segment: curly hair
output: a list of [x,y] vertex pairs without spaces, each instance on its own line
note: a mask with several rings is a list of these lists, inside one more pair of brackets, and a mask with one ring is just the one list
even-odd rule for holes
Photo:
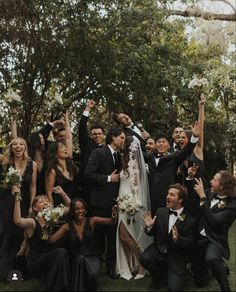
[[24,152],[23,153],[23,160],[27,161],[31,160],[31,159],[28,154],[28,151],[26,142],[23,138],[19,137],[15,137],[17,138],[12,139],[9,144],[4,147],[3,150],[3,157],[4,157],[3,161],[3,165],[14,165],[14,154],[12,150],[12,146],[17,140],[21,140],[22,141],[25,148]]
[[128,173],[128,168],[129,156],[129,152],[130,152],[129,148],[134,139],[132,136],[126,136],[123,146],[121,161],[122,167],[125,172]]
[[218,172],[220,176],[219,181],[220,185],[220,189],[219,194],[223,196],[234,197],[236,197],[236,179],[231,172],[230,172],[226,170],[221,170]]

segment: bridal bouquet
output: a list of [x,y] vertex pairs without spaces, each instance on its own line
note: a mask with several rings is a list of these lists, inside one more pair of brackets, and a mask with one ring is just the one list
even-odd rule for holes
[[37,216],[41,218],[44,218],[46,224],[44,228],[43,229],[43,234],[42,239],[44,240],[48,240],[48,238],[50,235],[54,227],[59,223],[59,219],[63,214],[65,206],[62,204],[61,204],[56,207],[54,209],[52,205],[51,205],[39,212]]
[[123,212],[127,214],[128,219],[127,223],[129,224],[132,218],[134,223],[134,214],[142,209],[142,203],[138,195],[132,194],[122,194],[118,196],[117,201],[119,209]]
[[195,75],[194,75],[192,80],[189,82],[188,87],[189,89],[193,89],[196,93],[199,98],[199,96],[202,92],[203,94],[204,89],[208,84],[208,80],[205,78],[199,78]]

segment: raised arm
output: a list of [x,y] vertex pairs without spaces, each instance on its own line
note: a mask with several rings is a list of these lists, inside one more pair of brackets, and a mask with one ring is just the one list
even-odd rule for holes
[[71,130],[69,118],[69,114],[68,110],[66,110],[65,117],[65,125],[66,141],[67,151],[70,157],[72,157],[73,147],[73,138]]
[[22,218],[21,215],[21,210],[20,203],[21,199],[20,192],[20,188],[16,186],[13,187],[13,191],[15,198],[14,212],[13,216],[14,214],[13,220],[14,218],[14,223],[20,227],[24,229],[30,229],[34,230],[35,226],[35,222],[33,218]]
[[36,188],[37,172],[37,165],[35,161],[33,161],[33,167],[32,178],[30,188],[30,205],[29,214],[33,213],[32,212],[32,204],[34,199],[36,195]]
[[200,98],[198,102],[199,113],[198,114],[198,120],[200,124],[200,130],[199,139],[197,144],[194,150],[195,155],[200,159],[203,160],[203,156],[204,138],[204,130],[205,112],[205,103],[206,99],[204,95],[205,94],[201,94]]
[[53,188],[53,192],[60,195],[64,202],[66,207],[64,209],[63,215],[67,214],[68,212],[69,214],[69,210],[71,199],[69,197],[64,191],[61,187],[62,186],[56,186]]
[[17,129],[16,116],[17,110],[18,109],[14,108],[9,109],[11,110],[11,133],[12,139],[17,137]]

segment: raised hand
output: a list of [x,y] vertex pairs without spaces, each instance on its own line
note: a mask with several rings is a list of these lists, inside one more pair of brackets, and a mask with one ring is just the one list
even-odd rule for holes
[[143,219],[146,226],[148,228],[152,227],[156,219],[156,217],[155,215],[152,219],[151,212],[149,211],[145,211],[143,214]]
[[199,103],[200,105],[204,105],[206,101],[206,98],[204,94],[202,93],[199,98]]
[[195,178],[196,183],[194,187],[194,188],[200,199],[202,199],[206,197],[203,184],[202,180],[200,177],[199,179]]
[[53,188],[53,192],[59,194],[60,194],[64,193],[63,188],[62,190],[61,186],[56,186],[54,187]]
[[201,132],[200,122],[198,121],[196,121],[193,128],[192,127],[192,132],[193,136],[198,137],[199,137],[199,136]]
[[196,175],[197,171],[199,167],[199,166],[194,163],[193,162],[193,166],[189,167],[188,170],[188,178],[187,176],[186,180],[193,180],[195,175]]

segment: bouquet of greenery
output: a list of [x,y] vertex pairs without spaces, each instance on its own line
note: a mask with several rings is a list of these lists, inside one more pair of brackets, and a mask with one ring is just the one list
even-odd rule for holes
[[15,107],[20,106],[18,105],[22,102],[19,94],[19,90],[13,91],[12,87],[11,89],[10,87],[4,96],[4,99],[6,103],[8,103],[11,107]]

